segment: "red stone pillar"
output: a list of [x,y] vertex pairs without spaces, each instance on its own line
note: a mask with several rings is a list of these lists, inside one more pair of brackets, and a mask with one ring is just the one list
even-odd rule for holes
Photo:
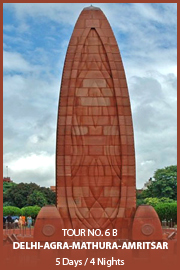
[[90,7],[84,9],[79,16],[70,40],[65,61],[61,86],[57,130],[56,169],[57,206],[66,228],[80,228],[99,229],[104,230],[108,228],[114,228],[118,229],[118,233],[117,238],[126,239],[131,237],[132,223],[135,211],[136,205],[135,170],[135,162],[134,141],[132,120],[129,96],[124,69],[118,46],[112,30],[107,19],[103,13],[99,8]]

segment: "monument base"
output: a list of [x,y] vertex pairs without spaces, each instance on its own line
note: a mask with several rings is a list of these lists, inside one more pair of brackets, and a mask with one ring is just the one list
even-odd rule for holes
[[[120,235],[119,233],[113,235],[112,232],[113,228],[109,229],[109,235],[107,235],[102,231],[103,237],[97,235],[88,237],[88,240],[97,240],[101,239],[109,241],[111,239],[117,240],[122,239],[130,241],[130,240],[137,241],[163,241],[163,236],[161,224],[158,216],[156,212],[152,206],[148,205],[140,205],[137,209],[133,218],[133,225],[127,228],[128,233],[129,237],[124,237],[124,234]],[[85,232],[85,236],[87,236],[87,230],[89,229],[83,227],[78,229],[71,227],[71,229],[75,229],[75,235],[64,235],[64,231],[61,229],[69,229],[69,227],[67,228],[58,210],[55,206],[46,206],[42,208],[37,217],[34,230],[34,240],[37,241],[50,241],[48,242],[54,241],[73,240],[86,239],[83,234],[78,233],[82,228]],[[120,231],[120,225],[119,223],[119,232]],[[117,231],[118,231],[118,227],[116,226]]]
[[48,205],[43,207],[42,208],[39,213],[36,219],[34,230],[34,241],[50,241],[48,242],[57,241],[62,241],[63,239],[63,232],[62,230],[64,227],[63,221],[58,210],[55,206]]
[[153,240],[153,241],[157,240],[159,241],[163,239],[163,235],[162,230],[161,223],[157,214],[155,210],[152,206],[148,205],[140,205],[137,209],[135,214],[133,223],[132,232],[132,240],[144,241],[148,241]]

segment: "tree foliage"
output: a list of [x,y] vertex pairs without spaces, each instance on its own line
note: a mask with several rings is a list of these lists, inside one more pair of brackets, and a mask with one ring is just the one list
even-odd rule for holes
[[40,207],[36,205],[37,206],[29,206],[21,208],[22,215],[26,216],[26,217],[30,215],[33,219],[35,219],[39,212],[41,208],[42,207]]
[[41,191],[35,190],[29,195],[28,194],[27,201],[27,205],[31,206],[33,205],[37,205],[41,207],[45,206],[46,204],[47,206],[47,201],[44,195]]
[[177,166],[175,165],[171,165],[173,166],[164,167],[166,168],[156,170],[154,174],[153,180],[151,185],[149,185],[147,189],[142,192],[141,197],[142,198],[154,197],[159,198],[165,197],[170,199],[177,200]]
[[173,222],[177,222],[177,203],[160,203],[158,204],[154,207],[161,221],[162,221],[166,219],[167,221],[172,219]]
[[[38,186],[37,184],[33,183],[19,183],[21,184],[10,185],[10,187],[5,189],[6,190],[3,194],[3,206],[8,205],[15,206],[21,208],[27,206],[38,205],[41,207],[46,204],[55,204],[56,198],[56,197],[55,193],[48,188]],[[10,184],[12,183],[7,183]],[[40,198],[37,197],[39,196]]]
[[12,182],[3,182],[3,194],[7,193],[7,192],[11,187],[16,185],[16,183]]
[[146,198],[143,200],[144,204],[150,205],[154,207],[158,204],[167,203],[175,203],[177,202],[172,199],[166,198],[168,197],[157,198],[149,197],[151,198]]
[[21,214],[21,209],[17,207],[11,206],[5,206],[7,207],[3,207],[3,216],[11,215],[12,216],[20,216]]
[[51,190],[50,189],[45,187],[41,187],[41,191],[44,195],[47,201],[47,204],[50,205],[51,205],[56,203],[56,193]]
[[21,208],[21,209],[17,207],[11,206],[6,206],[8,207],[3,207],[3,216],[7,216],[9,215],[14,216],[18,216],[22,215],[26,216],[26,217],[30,215],[31,216],[35,219],[39,212],[41,208],[42,207],[36,206],[29,206]]

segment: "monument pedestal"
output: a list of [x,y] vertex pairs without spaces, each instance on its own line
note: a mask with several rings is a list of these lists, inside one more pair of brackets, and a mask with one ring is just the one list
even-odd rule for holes
[[134,217],[132,231],[132,240],[135,241],[135,240],[140,241],[162,241],[163,239],[163,237],[161,223],[157,214],[155,210],[152,206],[148,205],[140,205],[137,209],[137,210]]
[[58,209],[54,206],[50,206],[44,206],[40,211],[36,219],[34,230],[34,241],[47,241],[51,242],[56,241],[62,241],[64,237],[63,236],[63,232],[62,230],[64,227],[63,221],[59,213]]
[[[121,241],[119,240],[128,241],[162,241],[163,239],[161,224],[158,216],[156,212],[152,206],[146,205],[142,205],[137,208],[133,221],[132,229],[128,228],[128,234],[123,234],[122,231],[121,226],[116,226],[117,234],[113,235],[113,228],[106,228],[106,230],[97,230],[97,234],[92,237],[90,233],[87,238],[88,233],[87,232],[88,229],[83,226],[79,229],[71,227],[67,228],[64,223],[59,213],[58,209],[54,206],[46,206],[42,208],[37,217],[34,230],[34,241],[50,241],[48,242],[57,241],[62,241],[66,240],[79,241],[81,240],[86,241],[116,241],[114,240]],[[74,228],[75,236],[68,235],[64,236],[64,233],[62,229],[71,229],[70,233],[71,235]],[[108,234],[106,237],[105,231],[108,230]],[[98,234],[102,233],[102,237]]]

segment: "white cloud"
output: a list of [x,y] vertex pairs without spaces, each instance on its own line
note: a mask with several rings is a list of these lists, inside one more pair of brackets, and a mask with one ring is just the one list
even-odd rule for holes
[[32,153],[28,156],[22,157],[16,160],[12,160],[14,161],[10,162],[10,166],[11,170],[15,170],[20,172],[24,170],[30,170],[37,171],[39,170],[44,173],[50,169],[52,169],[54,166],[54,156],[50,156],[46,153],[41,153],[38,155]]
[[15,29],[16,29],[14,25],[10,24],[5,24],[7,25],[3,25],[3,31],[12,32],[10,31],[15,31]]
[[147,160],[140,163],[141,167],[142,166],[154,163],[154,161],[152,160]]
[[46,152],[40,152],[36,154],[34,153],[30,153],[25,155],[18,158],[17,157],[16,155],[4,155],[4,164],[8,164],[8,170],[9,174],[13,180],[17,183],[24,182],[34,182],[36,179],[36,183],[41,185],[41,183],[48,186],[56,184],[54,182],[54,166],[55,158],[54,154],[50,155]]
[[18,72],[22,72],[24,73],[33,71],[37,70],[37,67],[35,66],[32,67],[23,57],[20,53],[16,52],[12,52],[6,51],[4,49],[3,54],[3,69],[4,71],[13,72],[11,71]]
[[18,19],[22,21],[26,19],[27,15],[28,16],[35,18],[35,19],[40,18],[41,20],[49,18],[52,21],[54,21],[65,24],[69,24],[74,25],[77,18],[77,14],[78,16],[81,10],[81,9],[88,5],[89,4],[77,3],[76,4],[70,3],[71,4],[63,3],[52,3],[54,4],[48,3],[42,3],[44,4],[38,3],[18,3],[14,4],[13,3],[9,4],[5,4],[4,7],[6,9],[11,9],[15,14]]
[[176,152],[177,150],[177,144],[176,140],[177,136],[177,111],[176,88],[176,76],[173,74],[164,75],[154,71],[145,77],[133,77],[130,81],[130,91],[131,95],[135,138],[137,171],[138,187],[142,187],[144,182],[150,177],[152,177],[155,170],[162,167],[176,164],[177,160]]
[[[153,5],[149,3],[134,3],[133,5],[137,13],[139,14],[146,19],[160,23],[168,24],[171,23],[176,23],[175,18],[176,14],[176,4],[174,5]],[[173,18],[170,15],[169,17],[170,13],[175,15]],[[167,17],[171,20],[168,20],[167,22]]]
[[5,51],[3,51],[3,68],[6,72],[6,70],[11,71],[29,71],[30,69],[30,67],[28,63],[24,60],[20,54],[16,53],[9,52]]

